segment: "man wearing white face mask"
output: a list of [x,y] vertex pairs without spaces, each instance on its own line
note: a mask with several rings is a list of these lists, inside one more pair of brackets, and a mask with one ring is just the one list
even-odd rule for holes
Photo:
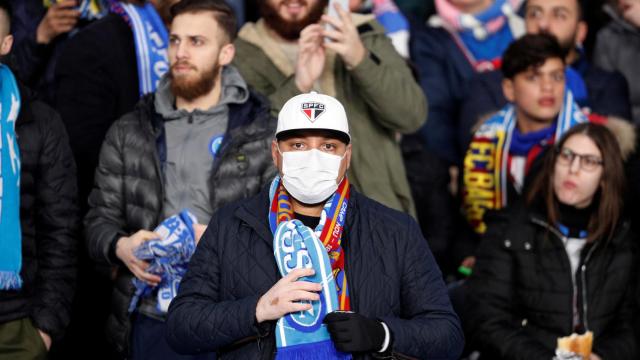
[[351,138],[344,108],[335,98],[313,93],[295,96],[284,105],[279,115],[276,136],[272,143],[272,156],[279,172],[269,187],[256,196],[224,208],[213,217],[193,257],[168,314],[168,340],[175,350],[184,353],[217,352],[220,359],[275,359],[366,359],[397,354],[421,358],[457,359],[463,347],[463,338],[458,318],[452,310],[440,272],[416,222],[408,215],[384,206],[360,194],[350,186],[346,173],[351,161]]

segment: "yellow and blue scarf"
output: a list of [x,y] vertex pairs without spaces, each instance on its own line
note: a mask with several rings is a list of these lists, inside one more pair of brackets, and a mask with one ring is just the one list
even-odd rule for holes
[[[501,209],[507,205],[508,167],[508,156],[510,151],[517,122],[514,104],[508,104],[500,111],[483,123],[475,133],[467,151],[464,161],[463,190],[463,207],[467,219],[476,233],[483,234],[486,230],[486,225],[483,218],[486,211],[492,209]],[[553,136],[558,139],[570,128],[576,124],[589,121],[575,102],[572,92],[567,90],[564,97],[563,107],[558,116]]]
[[0,63],[0,151],[1,155],[0,180],[0,290],[11,290],[20,289],[22,285],[20,274],[22,262],[22,250],[20,216],[20,157],[15,130],[15,125],[20,108],[20,96],[18,87],[14,76],[6,65]]
[[312,310],[288,314],[278,320],[276,327],[276,342],[277,348],[276,359],[281,360],[308,359],[313,360],[329,359],[350,360],[351,355],[338,352],[331,341],[326,325],[322,322],[326,314],[336,310],[350,310],[347,282],[344,270],[344,254],[342,250],[341,241],[349,198],[350,187],[347,178],[343,179],[334,195],[325,203],[318,226],[313,230],[304,225],[301,221],[295,219],[289,196],[281,181],[277,175],[270,187],[270,204],[269,221],[271,230],[274,236],[274,255],[280,272],[283,277],[293,270],[300,268],[312,268],[316,271],[314,276],[302,278],[301,280],[319,283],[324,286],[320,294],[320,300],[311,302]]

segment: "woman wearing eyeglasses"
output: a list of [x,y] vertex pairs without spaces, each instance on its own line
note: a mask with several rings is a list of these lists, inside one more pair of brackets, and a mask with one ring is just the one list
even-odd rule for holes
[[544,167],[528,193],[527,202],[494,214],[489,221],[489,228],[478,250],[476,267],[469,281],[468,311],[473,334],[470,340],[481,349],[482,359],[550,359],[554,357],[557,339],[575,333],[594,332],[592,359],[637,359],[632,314],[635,250],[629,224],[622,219],[624,175],[622,155],[616,139],[605,126],[586,123],[577,125],[567,132],[546,155]]

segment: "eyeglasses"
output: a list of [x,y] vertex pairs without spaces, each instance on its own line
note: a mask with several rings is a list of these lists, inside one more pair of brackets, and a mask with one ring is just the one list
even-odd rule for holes
[[589,171],[594,171],[595,169],[603,164],[603,160],[595,155],[582,154],[578,154],[568,148],[563,148],[557,151],[558,155],[557,160],[559,164],[566,166],[570,166],[573,162],[576,157],[580,159],[579,163],[582,170]]

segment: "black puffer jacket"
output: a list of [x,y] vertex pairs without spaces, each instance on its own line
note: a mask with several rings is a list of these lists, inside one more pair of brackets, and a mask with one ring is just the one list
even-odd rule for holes
[[[181,284],[178,295],[170,305],[168,320],[168,340],[174,349],[186,353],[217,352],[220,359],[272,359],[275,351],[274,321],[255,326],[255,310],[260,296],[268,291],[280,278],[273,252],[273,237],[268,224],[268,188],[258,195],[222,209],[213,218],[190,263],[189,269]],[[352,189],[348,206],[342,243],[346,256],[345,272],[348,278],[350,298],[352,310],[370,318],[378,318],[385,322],[393,334],[393,351],[414,357],[433,359],[457,359],[463,347],[463,336],[457,315],[453,312],[441,274],[416,222],[408,215],[390,209],[359,194]],[[357,355],[356,359],[371,358]]]
[[79,226],[75,165],[64,126],[58,114],[46,104],[35,100],[28,89],[20,88],[22,103],[16,126],[21,162],[20,213],[22,236],[22,263],[21,276],[24,284],[19,291],[0,291],[0,323],[27,317],[31,318],[35,326],[52,336],[54,341],[60,338],[69,322],[76,277],[76,254]]
[[[558,338],[573,333],[573,286],[569,260],[559,231],[547,224],[543,217],[520,207],[495,213],[492,217],[487,233],[478,250],[476,266],[468,284],[469,323],[474,334],[472,341],[481,348],[481,352],[489,359],[552,359]],[[581,324],[594,333],[593,351],[604,359],[628,360],[637,359],[632,318],[633,293],[635,273],[635,241],[628,223],[621,223],[611,241],[600,240],[586,245],[582,252],[580,265],[577,272],[577,297]]]
[[[154,94],[150,94],[141,100],[136,110],[124,116],[115,123],[108,132],[101,151],[99,164],[95,176],[95,186],[89,198],[90,209],[85,219],[85,228],[90,256],[98,261],[119,264],[113,253],[112,247],[115,241],[123,236],[128,236],[142,229],[153,230],[162,220],[162,210],[164,195],[162,164],[161,159],[166,157],[166,148],[163,119],[154,110]],[[268,102],[259,95],[252,93],[244,104],[229,104],[229,117],[228,128],[213,166],[210,181],[212,207],[214,211],[230,202],[256,194],[263,184],[267,183],[275,176],[276,170],[271,161],[270,143],[275,131],[275,120],[270,116]],[[112,299],[113,308],[107,324],[109,339],[120,353],[126,353],[130,327],[127,309],[133,293],[132,276],[125,266],[120,266]]]

